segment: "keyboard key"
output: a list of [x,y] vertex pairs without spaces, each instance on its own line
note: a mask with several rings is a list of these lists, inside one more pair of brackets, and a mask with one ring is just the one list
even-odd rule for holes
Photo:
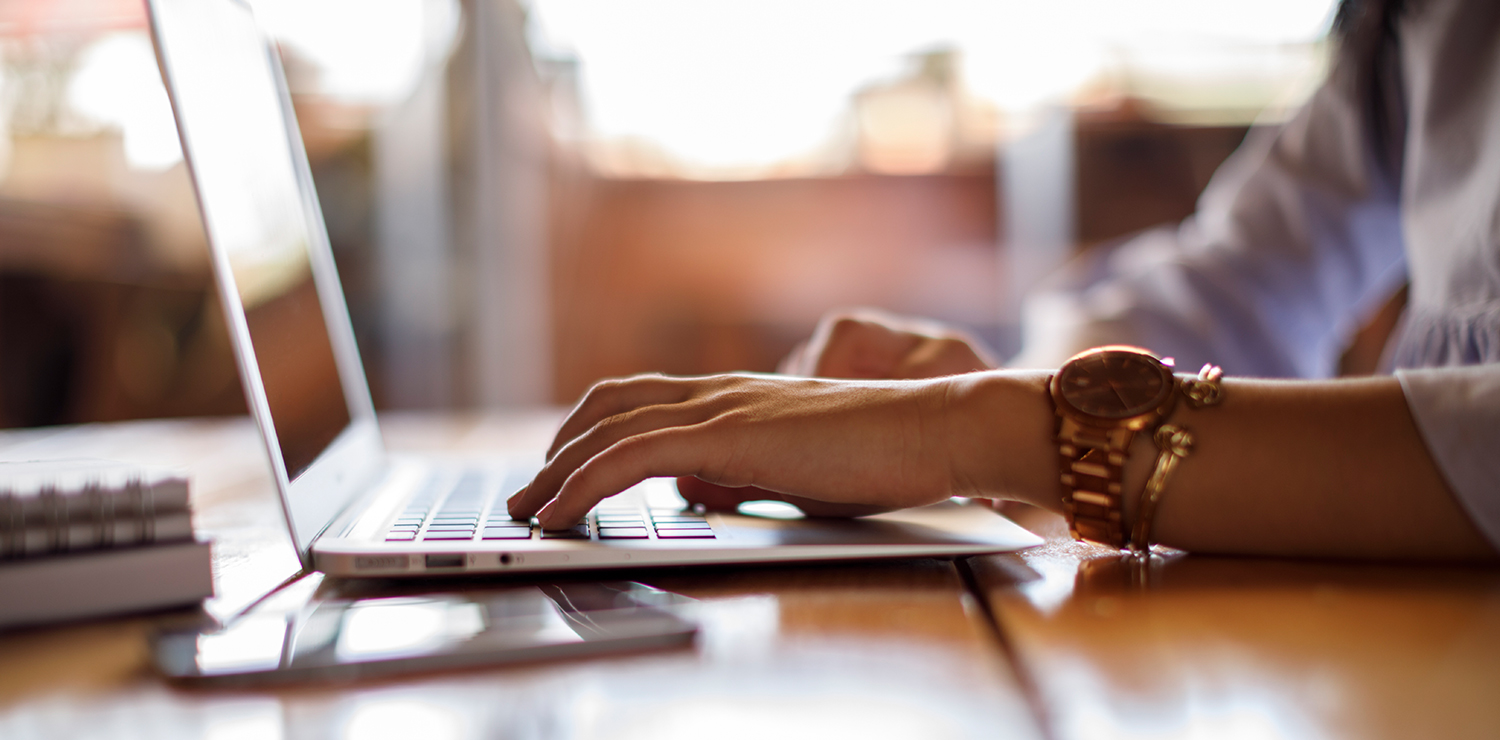
[[659,539],[713,539],[716,537],[711,530],[704,529],[674,530],[667,530],[657,529],[657,535]]
[[386,541],[411,541],[415,539],[416,533],[415,531],[392,531],[386,536]]
[[657,531],[666,530],[685,530],[710,529],[711,525],[707,522],[702,520],[694,522],[659,522],[655,524]]
[[588,526],[580,524],[568,529],[558,530],[542,530],[542,539],[589,539]]
[[599,539],[645,539],[649,538],[648,530],[644,527],[607,527],[601,526],[599,530]]
[[482,539],[489,540],[512,539],[530,539],[532,531],[528,528],[486,528],[482,534]]
[[432,532],[430,531],[421,538],[425,541],[436,540],[469,540],[473,538],[473,532]]
[[659,524],[664,523],[702,523],[707,522],[705,518],[700,516],[682,515],[674,515],[670,516],[654,516],[652,520]]
[[393,530],[404,530],[415,531],[419,529],[421,525],[419,521],[418,523],[396,523],[390,528]]
[[604,519],[602,518],[597,520],[600,527],[642,527],[646,526],[645,520],[639,518],[631,519]]

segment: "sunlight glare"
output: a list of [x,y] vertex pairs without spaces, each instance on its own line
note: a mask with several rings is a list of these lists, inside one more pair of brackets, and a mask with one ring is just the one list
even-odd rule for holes
[[118,128],[122,133],[125,156],[132,169],[163,170],[182,160],[182,154],[169,101],[163,86],[150,40],[143,31],[109,33],[92,44],[81,56],[77,71],[68,88],[69,105],[76,111],[104,125]]
[[[896,77],[912,54],[953,48],[963,56],[963,78],[970,93],[1005,110],[1020,112],[1062,101],[1106,71],[1157,50],[1151,64],[1188,77],[1199,74],[1202,56],[1233,60],[1239,51],[1315,44],[1327,31],[1333,1],[1270,0],[1258,4],[1227,0],[1152,0],[1127,4],[1106,0],[1060,0],[1043,3],[1003,0],[766,0],[753,3],[705,2],[701,0],[530,0],[532,46],[537,56],[577,58],[581,104],[589,128],[599,141],[644,141],[683,161],[711,169],[752,168],[821,152],[849,130],[850,102],[861,89]],[[1240,66],[1263,66],[1264,55],[1250,54]]]

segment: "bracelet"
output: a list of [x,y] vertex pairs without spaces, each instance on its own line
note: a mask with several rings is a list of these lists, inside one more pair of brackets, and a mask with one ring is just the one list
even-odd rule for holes
[[[1136,523],[1128,545],[1134,555],[1149,555],[1152,544],[1151,537],[1156,509],[1168,482],[1178,463],[1192,452],[1196,437],[1186,428],[1171,424],[1162,424],[1153,435],[1153,440],[1160,451],[1153,471],[1141,492]],[[1182,390],[1190,405],[1197,409],[1219,404],[1223,401],[1222,368],[1206,363],[1196,378],[1183,381]]]
[[1137,555],[1147,554],[1150,550],[1155,511],[1167,483],[1179,462],[1191,453],[1195,438],[1188,429],[1165,423],[1156,430],[1153,439],[1160,451],[1152,474],[1142,490],[1136,524],[1129,545],[1130,551]]

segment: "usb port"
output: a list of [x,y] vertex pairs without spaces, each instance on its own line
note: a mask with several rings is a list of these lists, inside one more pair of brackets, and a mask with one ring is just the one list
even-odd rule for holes
[[461,553],[455,554],[429,554],[425,556],[426,567],[429,569],[438,568],[452,568],[463,567],[464,563],[465,555]]

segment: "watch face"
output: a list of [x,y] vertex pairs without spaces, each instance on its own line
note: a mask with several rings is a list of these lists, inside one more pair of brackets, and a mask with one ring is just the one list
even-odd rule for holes
[[1161,406],[1173,391],[1171,371],[1148,355],[1132,351],[1105,350],[1081,356],[1064,365],[1057,378],[1057,392],[1066,403],[1084,414],[1107,419],[1123,419],[1147,413]]

